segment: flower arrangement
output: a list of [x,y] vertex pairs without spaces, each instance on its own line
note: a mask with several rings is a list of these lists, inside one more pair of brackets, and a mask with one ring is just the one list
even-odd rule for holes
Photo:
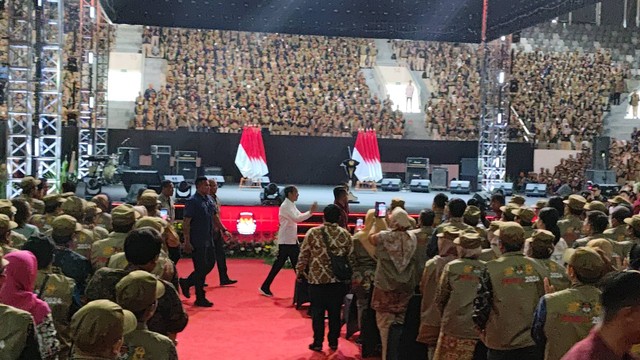
[[245,258],[266,258],[272,256],[273,248],[277,246],[272,242],[239,241],[235,239],[231,239],[225,242],[225,252],[228,257]]

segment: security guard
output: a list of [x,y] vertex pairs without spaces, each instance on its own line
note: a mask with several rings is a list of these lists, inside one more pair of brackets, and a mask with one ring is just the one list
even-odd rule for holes
[[550,283],[554,287],[556,291],[563,290],[569,287],[571,284],[564,267],[560,265],[550,258],[554,250],[554,244],[555,236],[549,230],[536,230],[531,237],[526,240],[525,245],[525,254],[529,257],[534,259],[545,268],[546,268],[549,274],[548,278]]
[[611,228],[605,230],[603,234],[608,238],[614,241],[618,242],[627,240],[628,235],[627,232],[627,226],[624,221],[626,219],[631,217],[632,213],[630,209],[625,206],[620,205],[611,209]]
[[27,176],[21,180],[20,185],[23,193],[19,197],[26,200],[30,205],[34,214],[44,214],[45,203],[37,198],[38,191],[38,187],[41,183],[41,180],[35,178],[30,176]]
[[512,210],[515,217],[515,221],[523,227],[525,239],[529,238],[533,233],[533,219],[535,216],[535,212],[529,208],[524,207]]
[[477,295],[474,301],[474,314],[471,318],[481,331],[480,337],[488,349],[488,359],[517,359],[522,360],[539,359],[540,353],[530,334],[534,311],[541,296],[545,295],[544,278],[549,276],[546,270],[533,259],[527,258],[523,255],[524,231],[520,225],[514,222],[503,222],[495,235],[499,237],[503,254],[500,258],[486,263],[486,270],[482,273]]
[[123,337],[136,329],[137,325],[137,321],[135,315],[129,311],[123,309],[120,305],[108,300],[97,300],[89,303],[83,307],[72,317],[71,324],[71,335],[74,345],[74,351],[71,360],[113,360],[118,358],[123,341]]
[[51,195],[46,195],[43,199],[45,206],[44,214],[34,214],[31,220],[31,223],[39,228],[40,232],[46,232],[50,231],[52,222],[54,218],[62,213],[61,206],[66,199],[62,198],[60,194],[49,194]]
[[434,358],[439,359],[447,359],[455,355],[467,355],[463,359],[472,358],[479,337],[471,319],[473,312],[473,303],[481,274],[485,267],[485,262],[478,260],[477,257],[481,250],[481,238],[476,232],[463,232],[452,242],[457,246],[459,257],[445,265],[438,286],[435,302],[438,309],[441,314],[441,326],[439,338]]
[[[166,250],[166,244],[163,240],[163,247],[157,260],[155,268],[150,272],[161,279],[172,283],[177,289],[177,280],[175,266],[171,260],[168,257]],[[169,225],[166,221],[160,218],[146,216],[137,220],[133,228],[138,229],[145,227],[153,228],[161,234],[165,234],[165,230]],[[120,252],[113,255],[108,261],[108,268],[125,270],[129,264],[124,253]]]
[[130,273],[119,281],[116,287],[116,298],[119,305],[135,314],[137,318],[137,329],[125,335],[121,355],[127,355],[129,359],[160,359],[173,360],[178,359],[176,348],[172,340],[165,336],[148,330],[146,322],[156,313],[157,300],[163,296],[165,292],[164,284],[146,271],[138,270]]
[[38,264],[38,272],[34,289],[34,293],[48,304],[51,310],[55,328],[57,332],[57,337],[60,342],[60,347],[59,360],[67,360],[71,347],[71,341],[69,330],[71,316],[80,308],[81,304],[73,301],[73,295],[75,288],[75,280],[60,274],[53,273],[51,267],[55,246],[53,240],[44,234],[40,234],[32,237],[24,244],[23,249],[32,252],[36,257]]
[[583,236],[581,232],[582,226],[582,217],[584,214],[584,207],[587,202],[585,198],[579,195],[570,195],[568,199],[563,201],[565,205],[565,215],[562,220],[558,221],[558,226],[560,229],[562,238],[566,241],[569,246],[572,246],[573,242]]
[[586,337],[589,333],[592,327],[600,322],[602,314],[600,298],[601,292],[596,286],[603,275],[605,270],[605,263],[597,252],[589,248],[580,248],[578,249],[568,249],[565,254],[565,260],[568,265],[567,270],[572,283],[571,288],[546,295],[540,300],[535,312],[532,335],[537,344],[544,348],[544,360],[559,360],[573,345]]
[[12,229],[16,229],[18,225],[13,221],[11,221],[9,217],[3,214],[0,214],[0,246],[4,254],[6,254],[17,250],[12,246],[11,237],[12,233]]
[[[85,229],[80,225],[81,228],[76,234],[76,237],[73,246],[74,251],[88,259],[91,257],[91,247],[95,240],[93,233],[90,231]],[[62,205],[62,209],[63,213],[76,219],[79,224],[81,224],[83,219],[85,207],[85,201],[76,196],[70,196]]]
[[[11,201],[3,198],[0,202],[0,214],[5,214],[12,222],[17,211],[17,209],[13,205]],[[12,230],[10,236],[10,247],[14,248],[18,248],[27,241],[25,236],[17,232]]]
[[92,273],[91,265],[89,260],[71,249],[76,233],[83,230],[81,225],[72,217],[68,215],[60,215],[53,220],[52,225],[51,237],[56,245],[52,267],[54,273],[62,274],[74,280],[76,284],[74,294],[74,302],[78,304],[83,304],[82,299],[84,295],[86,284]]
[[125,239],[128,233],[132,230],[135,223],[139,217],[139,213],[130,205],[125,204],[117,207],[112,210],[112,224],[114,231],[105,239],[97,241],[92,245],[91,254],[91,261],[94,271],[107,265],[110,257],[115,254],[123,252]]

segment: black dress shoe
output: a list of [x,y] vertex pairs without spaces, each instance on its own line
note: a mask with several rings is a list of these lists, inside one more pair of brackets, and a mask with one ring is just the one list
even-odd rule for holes
[[309,349],[316,352],[322,352],[322,345],[317,345],[312,343],[312,344],[309,345]]
[[272,297],[273,295],[273,294],[269,289],[265,289],[261,287],[259,289],[260,294],[267,297]]
[[190,298],[190,287],[186,279],[181,278],[180,280],[179,278],[179,283],[180,289],[185,298]]
[[198,298],[194,303],[195,306],[200,307],[212,307],[214,304],[206,299],[207,298]]
[[334,344],[329,344],[329,348],[333,351],[336,351],[338,347],[338,344],[336,343]]
[[228,280],[222,281],[220,285],[223,286],[236,284],[239,281],[231,279],[226,279]]

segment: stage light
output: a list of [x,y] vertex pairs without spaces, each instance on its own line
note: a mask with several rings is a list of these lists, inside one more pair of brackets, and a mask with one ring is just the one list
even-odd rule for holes
[[178,199],[187,199],[191,197],[192,195],[192,189],[191,185],[187,182],[185,181],[181,181],[175,191],[176,191],[175,196]]
[[501,71],[499,74],[499,75],[498,79],[500,84],[503,84],[505,80],[505,75],[504,71]]
[[506,40],[506,36],[501,36],[501,41],[505,41]]

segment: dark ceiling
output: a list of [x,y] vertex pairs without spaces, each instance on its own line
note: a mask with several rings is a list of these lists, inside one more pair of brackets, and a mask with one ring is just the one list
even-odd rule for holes
[[[125,24],[277,33],[375,38],[423,40],[455,42],[481,42],[481,32],[483,0],[261,0],[99,0],[108,16],[115,24]],[[598,0],[489,0],[487,36],[491,40],[554,18],[593,3]]]

